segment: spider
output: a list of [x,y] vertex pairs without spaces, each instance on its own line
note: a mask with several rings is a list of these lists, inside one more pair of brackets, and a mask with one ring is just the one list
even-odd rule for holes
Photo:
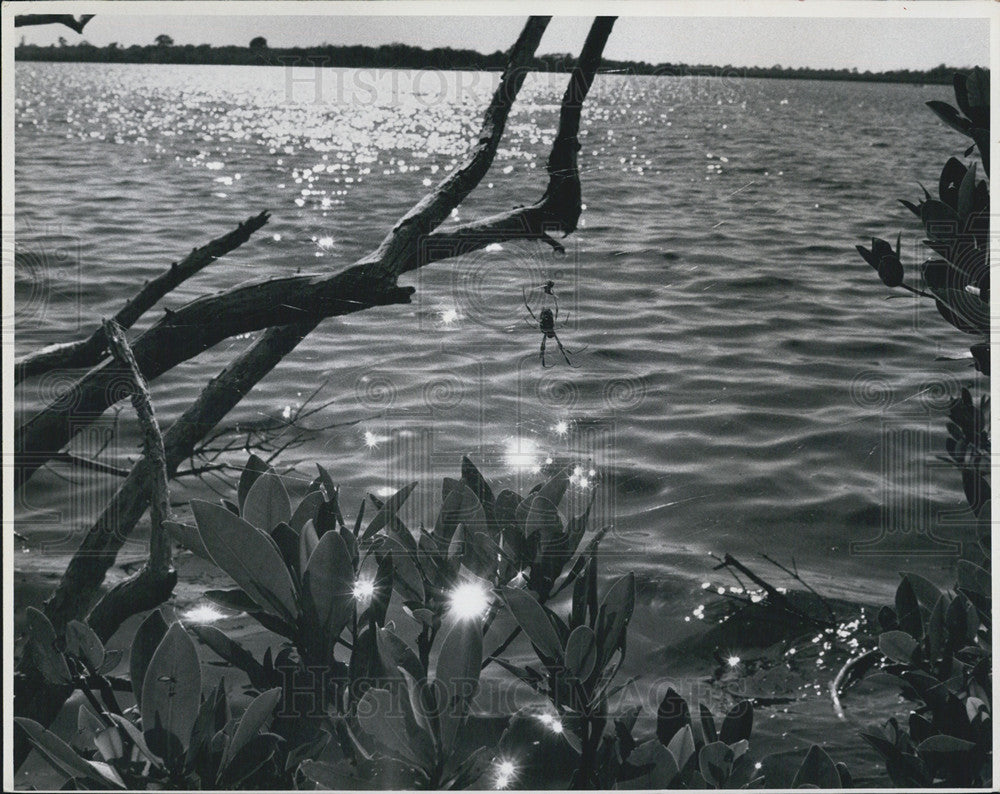
[[[542,304],[537,316],[529,304],[525,288],[521,287],[525,306],[542,335],[540,351],[541,366],[548,368],[545,362],[545,354],[547,339],[554,339],[563,357],[568,365],[575,368],[579,366],[571,362],[568,354],[573,352],[565,348],[556,334],[555,323],[559,316],[558,298],[553,291],[554,281],[548,280],[542,286],[543,293]],[[546,305],[547,301],[544,296],[551,296],[554,310]]]

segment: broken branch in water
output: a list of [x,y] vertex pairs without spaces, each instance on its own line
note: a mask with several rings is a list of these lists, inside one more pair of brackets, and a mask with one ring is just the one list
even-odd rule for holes
[[829,686],[833,707],[838,718],[844,720],[846,716],[839,697],[849,683],[847,680],[850,675],[853,682],[860,679],[868,669],[876,663],[881,656],[879,649],[872,649],[849,659],[843,666]]
[[835,612],[827,599],[819,593],[809,584],[801,578],[796,569],[791,570],[766,554],[762,554],[762,558],[784,572],[798,582],[821,601],[828,615],[831,623],[835,623],[837,619]]
[[[714,568],[714,570],[728,569],[731,573],[737,571],[741,573],[767,594],[769,601],[775,608],[779,608],[804,623],[823,628],[830,628],[836,624],[836,619],[826,600],[816,594],[824,604],[832,616],[830,620],[824,620],[808,613],[796,607],[788,597],[777,588],[765,580],[731,555],[727,553]],[[720,559],[713,554],[714,559]],[[815,591],[809,588],[814,594]]]

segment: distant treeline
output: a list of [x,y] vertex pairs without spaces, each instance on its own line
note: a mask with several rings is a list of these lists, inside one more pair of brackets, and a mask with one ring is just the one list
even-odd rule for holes
[[[154,44],[122,47],[115,43],[100,48],[84,41],[74,45],[61,40],[58,45],[41,46],[22,43],[15,48],[15,60],[27,61],[248,65],[285,65],[341,67],[467,70],[501,70],[507,56],[500,49],[490,54],[466,49],[438,48],[428,49],[402,44],[392,44],[375,47],[359,45],[347,46],[322,45],[309,47],[271,48],[263,37],[257,37],[247,46],[175,45],[168,36],[161,35]],[[794,68],[778,65],[767,67],[745,67],[636,62],[605,59],[601,71],[642,75],[750,77],[942,84],[950,84],[957,69],[942,64],[929,70],[860,71],[856,69],[832,69]],[[575,57],[570,54],[550,54],[534,58],[533,68],[546,71],[567,71],[575,65]]]

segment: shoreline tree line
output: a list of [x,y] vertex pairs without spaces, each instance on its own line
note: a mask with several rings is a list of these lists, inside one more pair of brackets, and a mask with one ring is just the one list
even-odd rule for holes
[[[499,50],[488,54],[472,50],[446,47],[429,49],[398,43],[377,46],[325,44],[307,47],[270,47],[263,36],[257,36],[246,46],[177,45],[167,34],[160,34],[151,44],[123,46],[115,42],[100,47],[85,41],[72,45],[61,37],[58,44],[43,46],[21,42],[15,49],[15,61],[86,62],[148,64],[315,66],[338,68],[383,68],[502,71],[507,56]],[[775,65],[764,67],[649,62],[605,59],[600,70],[605,73],[662,76],[740,77],[932,84],[950,84],[957,67],[942,64],[927,70],[862,71],[856,68],[824,69]],[[576,57],[570,53],[541,55],[533,58],[530,68],[550,72],[570,72],[576,65]]]

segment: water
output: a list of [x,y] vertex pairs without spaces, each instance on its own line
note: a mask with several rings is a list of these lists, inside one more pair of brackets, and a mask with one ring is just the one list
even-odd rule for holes
[[[915,221],[895,200],[934,186],[942,163],[965,145],[923,106],[926,99],[949,99],[948,87],[727,79],[599,76],[584,113],[581,161],[585,210],[563,258],[540,244],[507,244],[423,269],[403,280],[418,287],[413,303],[325,321],[230,416],[254,420],[292,410],[323,381],[313,425],[358,420],[357,425],[322,433],[283,460],[307,462],[288,481],[301,492],[317,459],[329,469],[352,509],[367,488],[381,494],[419,477],[407,519],[430,521],[441,476],[456,474],[461,453],[469,453],[496,483],[526,489],[548,456],[570,456],[602,483],[597,521],[616,525],[606,544],[611,570],[635,570],[658,614],[678,620],[696,604],[716,552],[748,557],[763,551],[796,563],[803,576],[825,592],[869,603],[887,600],[902,569],[920,569],[945,584],[954,554],[924,532],[882,533],[881,506],[889,501],[946,539],[971,539],[962,521],[945,526],[938,514],[964,505],[957,476],[932,457],[944,447],[943,392],[974,380],[968,363],[933,359],[966,354],[965,341],[927,306],[891,299],[853,245],[904,230],[905,262],[922,261]],[[172,261],[266,207],[274,218],[251,242],[189,281],[164,300],[167,308],[245,280],[301,272],[333,273],[374,248],[399,216],[465,153],[496,76],[254,67],[33,64],[16,65],[18,244],[47,256],[42,270],[18,272],[18,352],[79,336]],[[530,75],[522,90],[492,170],[452,220],[462,221],[536,200],[544,187],[544,166],[565,77]],[[19,568],[56,566],[115,482],[62,468],[79,484],[70,490],[52,471],[36,475],[20,504],[19,530],[30,539]],[[249,340],[229,340],[154,382],[152,397],[167,424]],[[553,278],[574,369],[551,353],[543,371],[521,292]],[[19,410],[30,413],[63,382],[55,376],[19,387]],[[205,491],[190,478],[173,492],[179,502]],[[907,430],[903,466],[882,466]],[[135,457],[134,436],[127,433],[114,454]],[[646,649],[655,650],[657,629],[649,627]]]

